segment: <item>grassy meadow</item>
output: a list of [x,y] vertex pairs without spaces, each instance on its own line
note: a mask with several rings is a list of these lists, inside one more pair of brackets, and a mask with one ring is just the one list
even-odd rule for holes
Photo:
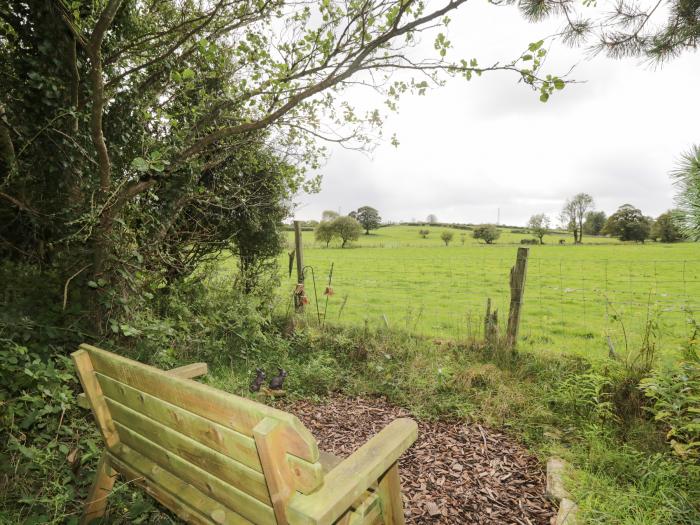
[[[428,227],[430,233],[425,239],[419,236],[419,226],[388,226],[372,232],[342,250],[337,242],[327,246],[315,242],[311,231],[303,232],[305,264],[314,270],[307,270],[308,317],[326,319],[328,323],[346,325],[387,326],[437,338],[468,338],[481,336],[483,314],[488,297],[498,310],[501,327],[505,325],[509,301],[509,273],[521,240],[532,235],[504,228],[496,244],[488,245],[471,238],[471,231],[452,229],[455,237],[447,247],[439,237],[446,227]],[[608,354],[607,336],[621,355],[639,347],[646,333],[651,332],[663,355],[672,358],[690,330],[688,319],[700,305],[700,247],[694,243],[666,244],[654,243],[628,244],[604,237],[584,237],[584,245],[573,245],[569,234],[561,232],[546,235],[544,245],[531,246],[520,338],[521,347],[548,353],[565,352],[594,358]],[[284,270],[280,305],[287,310],[291,305],[291,291],[296,280],[296,270],[290,278]],[[333,296],[324,296],[331,266]],[[287,254],[281,258],[281,267],[287,270]],[[290,248],[293,244],[293,233],[288,231]]]

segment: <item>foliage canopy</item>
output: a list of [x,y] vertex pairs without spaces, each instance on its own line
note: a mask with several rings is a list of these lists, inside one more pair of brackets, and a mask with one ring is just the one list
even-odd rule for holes
[[617,237],[622,241],[630,241],[643,242],[650,236],[651,221],[642,214],[641,210],[629,204],[619,206],[618,210],[609,217],[603,230],[603,233]]
[[475,227],[472,233],[473,238],[483,240],[487,244],[491,244],[500,237],[501,233],[499,229],[494,225],[487,224],[489,225],[481,225]]
[[[516,59],[482,67],[475,58],[448,60],[449,41],[443,32],[451,13],[467,1],[455,0],[432,6],[417,1],[373,0],[361,3],[212,0],[207,2],[98,0],[2,2],[0,12],[0,186],[0,256],[57,270],[64,280],[87,294],[68,294],[94,315],[94,328],[103,333],[111,317],[122,311],[124,298],[142,290],[146,281],[159,287],[187,276],[201,263],[227,249],[249,256],[259,232],[265,247],[254,252],[266,257],[278,245],[269,226],[287,212],[286,200],[299,191],[317,189],[317,180],[307,178],[308,169],[316,169],[323,154],[320,138],[364,148],[381,132],[382,116],[378,110],[357,111],[342,95],[349,85],[365,85],[384,94],[388,108],[395,109],[401,93],[420,93],[452,76],[471,77],[489,71],[509,71],[545,95],[565,86],[561,79],[538,76],[545,52],[540,41]],[[412,51],[422,33],[435,37],[435,56],[416,56]],[[420,74],[420,80],[392,77],[396,72]]]

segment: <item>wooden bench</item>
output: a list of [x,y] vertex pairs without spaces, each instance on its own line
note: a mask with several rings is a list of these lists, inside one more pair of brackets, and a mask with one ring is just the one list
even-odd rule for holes
[[294,415],[193,381],[191,377],[206,373],[206,365],[194,364],[167,372],[88,345],[82,345],[72,356],[86,396],[106,445],[84,509],[81,524],[104,516],[107,498],[119,473],[128,481],[141,485],[145,491],[188,523],[205,524],[327,524],[404,523],[397,459],[417,438],[417,424],[411,419],[396,419],[344,461],[320,452],[312,435]]

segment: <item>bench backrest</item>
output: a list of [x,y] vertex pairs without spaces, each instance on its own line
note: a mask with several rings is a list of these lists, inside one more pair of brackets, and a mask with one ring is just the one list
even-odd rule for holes
[[276,429],[274,460],[262,459],[268,463],[277,460],[291,489],[308,495],[324,483],[316,440],[294,415],[190,380],[171,376],[163,371],[89,345],[83,345],[73,356],[80,378],[108,448],[110,458],[117,469],[148,480],[148,485],[165,498],[173,498],[172,508],[189,517],[198,516],[194,521],[225,523],[251,522],[265,524],[277,523],[273,502],[277,490],[264,475],[261,458],[270,458],[269,451],[259,450],[260,436],[268,428]]

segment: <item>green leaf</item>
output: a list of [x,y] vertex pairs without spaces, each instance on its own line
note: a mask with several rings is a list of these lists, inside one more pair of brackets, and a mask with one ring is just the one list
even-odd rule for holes
[[183,80],[191,80],[195,78],[195,72],[189,68],[184,69],[181,74]]
[[148,171],[149,167],[148,162],[144,159],[141,157],[135,157],[131,163],[131,167],[135,170],[145,172],[143,171]]
[[540,41],[532,43],[530,43],[528,47],[529,51],[534,52],[541,48],[544,43],[544,40],[540,40]]
[[540,96],[540,101],[544,103],[546,103],[547,102],[549,98],[549,94],[545,93],[542,93]]
[[91,280],[87,282],[87,286],[93,288],[98,288],[99,286],[96,282]]

